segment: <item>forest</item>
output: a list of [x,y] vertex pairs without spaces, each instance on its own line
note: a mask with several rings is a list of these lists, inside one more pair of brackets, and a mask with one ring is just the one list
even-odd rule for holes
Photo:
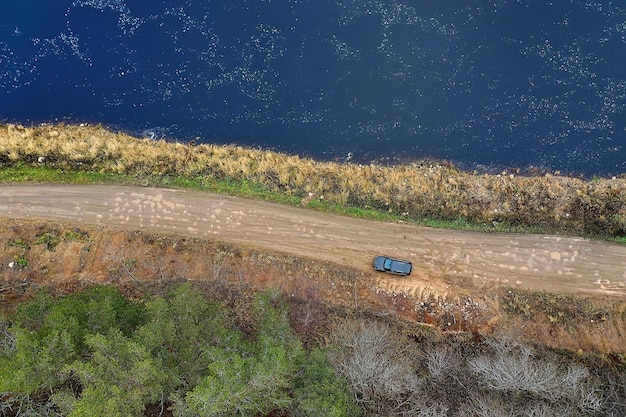
[[510,338],[490,338],[467,334],[443,336],[427,328],[409,334],[387,317],[356,316],[328,310],[313,296],[293,300],[274,290],[257,291],[243,304],[248,311],[235,311],[222,294],[237,298],[236,289],[216,289],[186,282],[132,296],[111,285],[95,286],[59,297],[44,289],[3,317],[0,323],[0,415],[7,416],[443,416],[626,416],[626,372],[602,359],[579,358],[575,354],[527,345]]

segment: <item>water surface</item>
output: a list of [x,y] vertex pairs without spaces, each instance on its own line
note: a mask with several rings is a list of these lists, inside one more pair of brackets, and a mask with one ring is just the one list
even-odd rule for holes
[[369,0],[145,1],[141,0],[24,0],[3,5],[0,15],[0,119],[28,124],[59,121],[95,122],[149,137],[259,146],[324,159],[368,161],[384,158],[410,159],[428,157],[448,159],[469,167],[542,167],[569,172],[608,174],[626,173],[626,3],[614,1],[462,0],[431,1]]

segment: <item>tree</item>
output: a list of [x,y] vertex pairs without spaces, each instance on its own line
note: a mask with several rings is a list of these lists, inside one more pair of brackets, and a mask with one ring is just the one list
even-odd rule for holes
[[82,392],[75,402],[69,405],[70,410],[69,417],[92,416],[125,417],[142,415],[145,405],[149,403],[158,401],[163,395],[163,385],[166,379],[166,375],[160,362],[152,357],[146,348],[135,341],[125,337],[119,330],[112,330],[107,335],[97,334],[86,337],[86,343],[91,352],[91,357],[87,362],[77,361],[65,368],[67,372],[72,372],[77,376],[83,388]]
[[347,381],[358,405],[364,408],[367,414],[392,416],[397,415],[406,415],[417,412],[423,405],[419,397],[421,381],[417,376],[415,360],[408,342],[393,332],[388,326],[374,322],[360,321],[356,322],[346,322],[336,328],[332,338],[339,349],[332,356],[335,367]]
[[19,305],[14,320],[15,325],[32,331],[42,338],[53,332],[67,332],[75,345],[78,353],[82,353],[84,348],[84,340],[87,334],[105,333],[112,328],[118,328],[127,336],[134,332],[137,326],[145,322],[146,317],[143,305],[126,300],[120,293],[118,289],[112,286],[95,286],[54,300],[45,292],[40,293],[31,301]]
[[74,344],[68,332],[59,330],[53,331],[43,336],[19,327],[15,327],[10,330],[15,342],[15,351],[0,357],[0,392],[8,392],[28,394],[32,394],[40,390],[49,390],[61,384],[66,380],[66,376],[61,371],[62,367],[76,357]]
[[[560,363],[549,357],[540,357],[529,347],[512,340],[504,339],[488,341],[492,352],[478,356],[469,362],[470,369],[478,379],[479,385],[491,392],[510,396],[514,398],[527,398],[535,410],[541,402],[545,403],[544,409],[564,410],[568,407],[575,408],[580,412],[587,414],[593,414],[601,410],[605,401],[604,397],[596,385],[587,368],[578,364]],[[522,401],[517,407],[523,408],[527,405]]]
[[294,405],[290,414],[295,417],[315,417],[319,416],[338,417],[355,417],[360,415],[361,411],[356,405],[347,383],[344,378],[338,375],[331,366],[323,350],[316,348],[302,358],[299,371],[294,380],[293,387]]
[[168,393],[180,389],[185,392],[200,383],[206,375],[211,361],[210,357],[203,353],[205,349],[211,346],[235,346],[241,343],[241,335],[229,325],[224,309],[216,303],[210,303],[188,283],[177,287],[167,299],[158,297],[149,301],[146,308],[149,319],[134,335],[133,339],[145,346],[166,368],[168,376]]
[[142,307],[123,298],[116,288],[109,286],[98,286],[54,300],[47,292],[39,292],[32,301],[20,304],[14,317],[14,323],[7,335],[15,339],[15,349],[0,355],[0,391],[31,394],[41,390],[49,390],[64,383],[68,376],[62,372],[64,366],[71,363],[86,352],[85,342],[88,335],[107,332],[111,329],[119,329],[129,335],[145,317]]
[[[258,324],[256,341],[248,344],[243,343],[229,348],[212,347],[206,350],[207,357],[211,358],[208,375],[200,384],[186,395],[185,404],[190,410],[203,416],[248,416],[258,414],[266,414],[274,410],[288,409],[293,401],[290,392],[294,375],[297,370],[297,364],[304,353],[301,342],[294,335],[289,325],[286,308],[278,303],[271,293],[264,293],[256,298],[255,309]],[[184,410],[178,410],[179,414],[183,414]]]

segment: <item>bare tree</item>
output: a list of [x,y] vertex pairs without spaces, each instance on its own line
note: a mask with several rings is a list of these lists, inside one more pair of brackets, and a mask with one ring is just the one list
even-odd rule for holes
[[0,319],[0,355],[11,354],[16,351],[16,341],[15,336],[11,333],[10,328],[10,323],[1,318]]
[[605,415],[611,417],[623,416],[626,415],[626,373],[622,373],[618,375],[608,375],[607,380],[606,408]]
[[554,359],[538,356],[527,346],[509,341],[492,343],[493,353],[480,355],[469,362],[470,369],[478,378],[479,385],[490,391],[526,396],[532,399],[545,401],[550,404],[560,407],[566,404],[576,406],[578,411],[587,414],[597,413],[603,406],[604,398],[597,386],[590,376],[588,369],[578,364],[565,364],[559,363]]
[[137,259],[129,258],[125,257],[122,253],[122,249],[113,249],[112,247],[108,247],[105,255],[105,259],[113,262],[117,265],[121,275],[125,274],[134,281],[139,284],[142,283],[135,277],[134,272],[136,268],[137,263]]
[[370,415],[400,416],[417,414],[424,406],[419,394],[421,382],[416,372],[415,356],[412,352],[407,341],[390,330],[388,326],[374,322],[359,321],[342,323],[333,334],[334,342],[342,348],[333,358],[339,371],[348,381],[354,394],[356,402]]
[[310,285],[294,293],[290,300],[291,304],[290,313],[290,323],[304,341],[308,343],[309,337],[314,336],[326,318],[322,300],[318,290]]
[[437,348],[439,349],[430,350],[426,353],[425,358],[426,367],[431,377],[437,380],[445,377],[450,371],[459,369],[462,366],[459,361],[457,356],[450,349],[442,348]]
[[517,414],[513,411],[513,406],[500,395],[495,393],[484,393],[478,395],[464,408],[460,411],[460,417],[517,417]]
[[16,394],[0,393],[0,416],[7,416],[42,417],[59,417],[62,415],[58,411],[56,406],[50,401],[45,401],[27,394]]

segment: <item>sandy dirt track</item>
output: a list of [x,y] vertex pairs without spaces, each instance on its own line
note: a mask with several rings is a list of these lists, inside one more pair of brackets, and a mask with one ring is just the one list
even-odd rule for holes
[[411,277],[401,278],[378,273],[378,287],[415,296],[433,295],[446,296],[451,287],[469,288],[474,293],[490,286],[499,285],[561,293],[626,297],[626,246],[584,239],[544,235],[495,234],[435,229],[403,223],[387,223],[351,218],[253,200],[192,191],[100,185],[0,184],[0,219],[43,219],[66,220],[154,232],[187,235],[244,244],[310,258],[345,264],[370,272],[373,257],[382,254],[408,259],[415,265]]

